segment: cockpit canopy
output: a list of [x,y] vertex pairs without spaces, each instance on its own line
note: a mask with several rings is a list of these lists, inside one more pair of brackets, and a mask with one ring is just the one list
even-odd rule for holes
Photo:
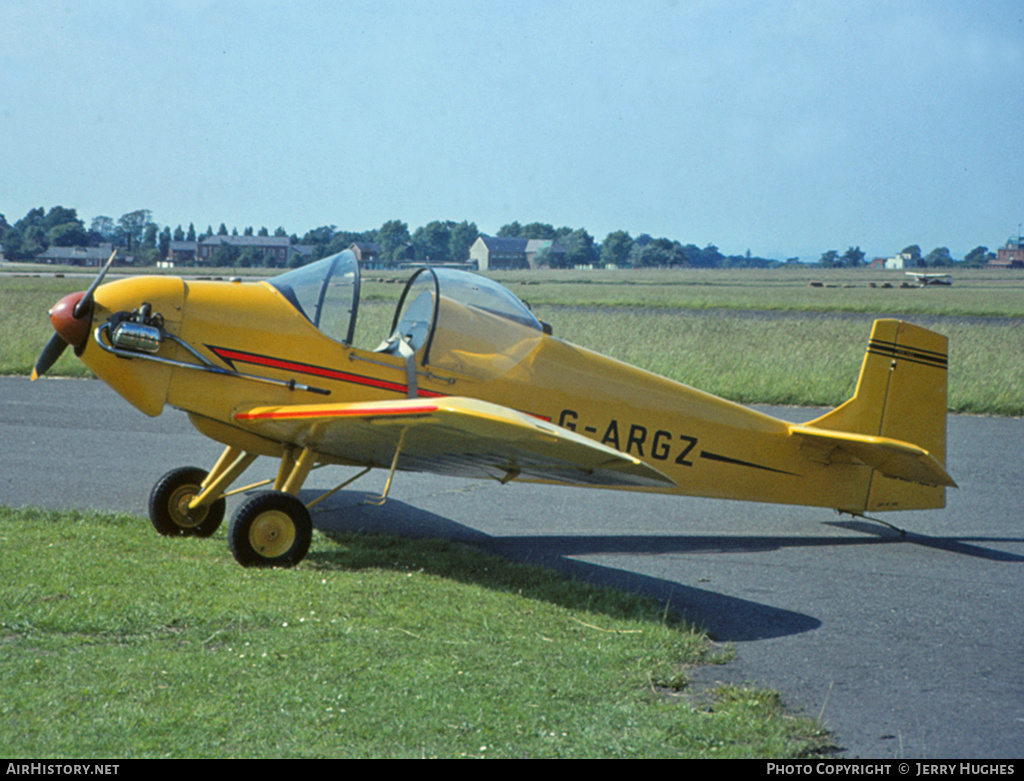
[[[390,334],[375,351],[383,353],[415,352],[419,365],[443,368],[483,379],[502,374],[529,354],[543,336],[544,328],[522,301],[501,285],[478,274],[450,269],[422,268],[407,283],[396,308]],[[333,339],[351,345],[354,337],[360,287],[358,263],[352,251],[345,251],[273,278],[270,283],[317,328]]]

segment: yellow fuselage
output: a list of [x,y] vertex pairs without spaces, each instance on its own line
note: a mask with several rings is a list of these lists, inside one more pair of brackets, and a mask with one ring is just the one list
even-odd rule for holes
[[[447,344],[444,332],[436,333],[427,365],[417,360],[419,397],[462,396],[481,399],[537,416],[645,461],[673,481],[676,487],[656,490],[687,495],[820,506],[858,512],[865,509],[872,469],[860,463],[823,463],[809,456],[787,423],[524,327],[521,342],[494,347],[482,336],[476,345]],[[102,285],[95,294],[94,328],[117,311],[131,311],[145,301],[163,316],[163,329],[188,343],[212,363],[242,373],[307,384],[327,392],[318,394],[254,382],[242,376],[213,373],[112,355],[90,338],[80,357],[100,377],[141,411],[157,416],[166,403],[186,411],[203,434],[250,452],[280,457],[285,445],[259,436],[234,417],[239,410],[265,405],[357,402],[407,398],[406,364],[401,356],[352,348],[324,335],[276,289],[267,283],[192,281],[145,276]],[[173,341],[164,341],[157,356],[182,363],[196,363],[194,356]],[[446,322],[465,315],[453,307]]]

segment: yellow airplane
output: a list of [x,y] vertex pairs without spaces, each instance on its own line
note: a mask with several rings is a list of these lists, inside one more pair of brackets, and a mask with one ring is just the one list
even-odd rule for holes
[[[160,534],[209,536],[221,525],[226,496],[274,484],[242,501],[228,527],[229,547],[243,566],[293,566],[305,556],[313,534],[309,508],[375,467],[389,470],[380,503],[385,501],[396,471],[408,470],[506,481],[517,480],[825,507],[856,515],[877,511],[942,508],[946,486],[956,485],[945,471],[947,338],[896,319],[875,321],[854,398],[808,424],[794,425],[562,341],[506,288],[478,274],[444,269],[419,269],[406,284],[389,334],[374,351],[352,346],[361,286],[357,259],[348,250],[263,282],[196,281],[150,275],[103,283],[114,254],[88,290],[66,296],[49,313],[56,332],[40,357],[32,377],[43,375],[69,344],[92,371],[138,409],[155,417],[167,404],[186,411],[199,432],[227,446],[212,470],[183,467],[161,477],[150,494],[150,519]],[[330,464],[364,467],[360,473],[307,505],[296,497],[313,467]],[[230,489],[258,455],[281,460],[276,480]]]

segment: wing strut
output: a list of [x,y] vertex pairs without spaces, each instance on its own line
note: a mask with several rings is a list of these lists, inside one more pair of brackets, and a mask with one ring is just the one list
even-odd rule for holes
[[404,442],[406,433],[408,430],[408,426],[402,428],[400,437],[397,445],[383,493],[380,497],[374,498],[368,497],[364,502],[378,506],[382,506],[386,501]]

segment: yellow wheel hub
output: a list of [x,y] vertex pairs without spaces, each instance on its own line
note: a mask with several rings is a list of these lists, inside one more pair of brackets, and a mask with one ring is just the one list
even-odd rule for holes
[[269,510],[262,513],[253,520],[249,532],[249,541],[252,549],[265,558],[276,558],[285,554],[294,544],[296,537],[296,530],[294,522],[286,513],[276,510]]
[[200,490],[198,486],[187,485],[179,488],[171,494],[168,504],[169,514],[175,524],[184,528],[192,528],[201,524],[206,518],[208,514],[208,506],[203,506],[190,510],[188,505],[198,495]]

